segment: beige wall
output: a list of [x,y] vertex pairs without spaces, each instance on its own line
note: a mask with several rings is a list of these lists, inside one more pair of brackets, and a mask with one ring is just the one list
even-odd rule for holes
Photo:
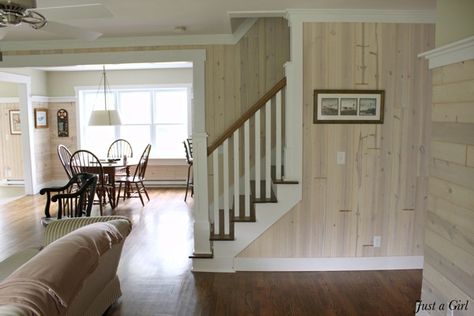
[[437,0],[437,14],[436,37],[436,45],[437,47],[466,38],[470,36],[474,36],[474,1],[470,0]]
[[[46,72],[39,70],[27,68],[0,68],[0,72],[5,72],[10,73],[31,76],[31,94],[35,96],[47,96],[47,85]],[[17,84],[10,83],[0,82],[0,97],[18,97]]]
[[[182,69],[160,69],[138,70],[107,70],[107,78],[110,86],[117,85],[145,85],[162,84],[177,83],[181,84],[192,83],[192,68],[184,68]],[[47,95],[50,97],[75,96],[75,92],[74,87],[79,86],[85,86],[98,87],[101,77],[101,71],[56,71],[56,72],[47,72],[48,91]]]
[[[304,49],[303,194],[302,201],[239,255],[245,257],[333,257],[356,256],[399,256],[422,255],[424,214],[426,207],[428,168],[430,106],[431,102],[431,80],[426,61],[418,58],[418,54],[434,47],[434,26],[417,24],[345,23],[314,23],[304,25]],[[358,124],[313,124],[313,89],[385,89],[385,120],[382,125]],[[336,155],[338,151],[346,152],[346,165],[336,165]],[[374,234],[382,237],[380,248],[373,248],[372,243]]]
[[[432,149],[429,185],[429,198],[425,237],[425,260],[423,278],[422,301],[429,303],[435,302],[439,305],[455,299],[474,302],[474,59],[463,62],[445,66],[433,70]],[[472,315],[472,306],[468,311],[457,311],[455,315]],[[435,310],[432,315],[446,315],[444,311]]]

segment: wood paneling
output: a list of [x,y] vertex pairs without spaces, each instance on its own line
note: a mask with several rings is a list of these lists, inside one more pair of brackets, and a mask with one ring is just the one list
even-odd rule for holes
[[21,138],[22,136],[18,134],[12,135],[10,132],[9,110],[19,110],[19,104],[15,103],[4,103],[0,105],[0,148],[2,149],[0,155],[0,180],[7,179],[24,179],[23,172],[24,172],[23,165],[23,154]]
[[[67,176],[59,160],[57,152],[57,146],[61,144],[65,145],[72,152],[78,149],[76,123],[76,102],[49,102],[49,125],[50,149],[51,171],[51,178],[55,180],[67,180]],[[57,112],[61,109],[65,109],[68,113],[69,135],[68,137],[58,137]]]
[[284,77],[284,63],[289,60],[289,31],[286,20],[278,18],[259,19],[246,35],[235,45],[214,45],[206,48],[207,53],[206,64],[206,129],[208,133],[208,143],[211,144],[229,128],[235,121],[280,80]]
[[[302,201],[239,255],[247,257],[330,257],[353,256],[405,256],[422,255],[424,214],[426,210],[427,185],[430,143],[431,99],[431,78],[426,61],[419,59],[417,55],[434,47],[434,26],[417,24],[347,23],[305,23],[304,28],[304,55],[303,196]],[[381,125],[343,124],[313,124],[313,89],[385,89],[385,122]],[[346,152],[346,165],[336,164],[336,155],[338,151]],[[374,248],[372,244],[374,234],[382,237],[381,248]]]
[[[206,129],[208,136],[208,142],[211,143],[216,139],[251,106],[254,102],[277,82],[284,77],[284,71],[283,64],[289,60],[289,30],[286,19],[281,18],[263,18],[258,20],[246,35],[235,45],[200,45],[166,46],[134,47],[96,48],[76,49],[63,49],[28,51],[3,51],[4,56],[19,55],[28,55],[32,56],[65,53],[88,53],[97,52],[108,53],[131,51],[172,50],[189,49],[206,49],[205,76],[205,93]],[[53,169],[53,177],[62,173],[55,163]],[[55,156],[56,144],[52,144],[51,155]]]
[[[453,299],[473,302],[474,296],[474,174],[473,154],[474,130],[474,60],[466,61],[433,69],[433,147],[429,185],[429,203],[425,231],[425,263],[423,277],[422,299],[427,302],[448,303]],[[473,310],[456,311],[455,315],[471,315]]]
[[33,103],[33,112],[35,108],[41,108],[48,109],[48,128],[34,128],[33,134],[34,136],[35,156],[36,170],[36,176],[37,182],[40,187],[47,185],[48,182],[52,180],[52,171],[54,162],[51,158],[51,140],[50,135],[52,116],[51,109],[50,111],[48,103],[41,102]]

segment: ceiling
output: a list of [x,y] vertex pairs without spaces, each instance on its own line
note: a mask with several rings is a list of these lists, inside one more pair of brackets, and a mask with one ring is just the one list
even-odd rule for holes
[[[176,35],[231,34],[242,18],[264,16],[282,16],[286,9],[363,9],[404,10],[435,10],[436,0],[238,0],[101,0],[37,0],[37,6],[39,10],[49,21],[62,23],[88,30],[103,33],[102,38],[147,36]],[[55,40],[67,38],[41,30],[34,30],[26,24],[18,26],[9,26],[3,41]],[[62,6],[74,6],[69,8],[53,9]],[[185,31],[175,28],[184,27]]]

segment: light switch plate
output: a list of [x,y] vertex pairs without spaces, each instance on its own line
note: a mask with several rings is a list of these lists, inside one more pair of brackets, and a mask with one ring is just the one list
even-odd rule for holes
[[373,236],[373,247],[377,247],[377,248],[381,246],[381,236]]
[[337,152],[337,164],[340,165],[344,165],[345,163],[345,152]]

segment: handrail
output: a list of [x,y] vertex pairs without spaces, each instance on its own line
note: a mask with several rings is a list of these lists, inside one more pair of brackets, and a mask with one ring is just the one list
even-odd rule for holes
[[264,95],[251,107],[235,122],[213,143],[208,147],[207,152],[208,156],[224,142],[228,138],[237,130],[250,118],[259,110],[265,105],[267,101],[271,99],[279,91],[286,86],[286,76],[278,82]]

